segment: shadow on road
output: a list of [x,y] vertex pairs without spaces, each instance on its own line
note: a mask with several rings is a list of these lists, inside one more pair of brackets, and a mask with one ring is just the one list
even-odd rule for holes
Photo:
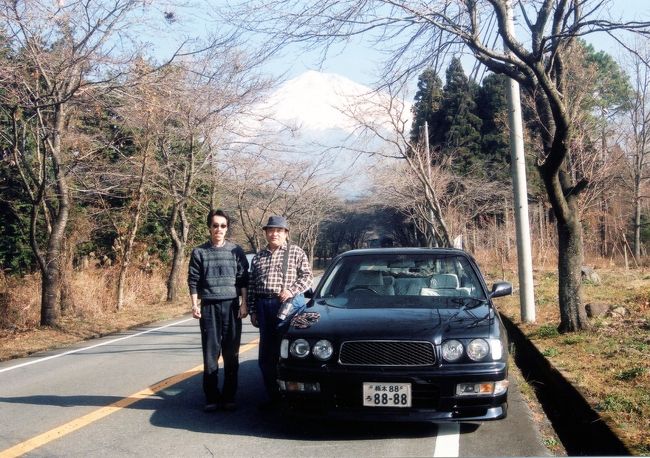
[[[256,360],[241,362],[239,377],[240,383],[237,400],[237,410],[233,412],[218,411],[211,413],[203,413],[203,397],[200,375],[187,380],[178,385],[179,391],[177,395],[166,397],[164,402],[152,414],[151,423],[157,427],[181,429],[198,432],[227,435],[237,435],[303,441],[360,440],[403,438],[425,438],[437,435],[437,425],[427,423],[368,423],[329,421],[325,419],[309,420],[284,415],[279,412],[260,412],[256,406],[266,399]],[[472,433],[479,425],[463,425],[461,433]]]
[[[330,421],[325,419],[307,420],[285,415],[279,412],[260,412],[257,407],[266,397],[256,360],[241,361],[239,376],[240,383],[237,400],[237,410],[232,412],[219,411],[211,413],[203,413],[204,396],[202,390],[202,376],[198,374],[166,388],[155,395],[137,401],[123,408],[151,411],[150,423],[156,427],[177,429],[214,434],[250,436],[302,441],[358,440],[412,438],[425,438],[437,435],[437,425],[428,423],[370,423]],[[126,398],[117,396],[95,395],[31,395],[18,397],[0,397],[0,402],[41,406],[54,406],[67,408],[93,406],[101,409]],[[461,434],[472,433],[478,428],[478,424],[463,424]]]

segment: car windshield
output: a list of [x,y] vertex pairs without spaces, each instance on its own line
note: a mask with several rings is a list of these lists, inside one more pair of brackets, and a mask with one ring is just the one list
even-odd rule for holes
[[351,308],[356,307],[460,307],[482,302],[486,300],[485,292],[475,270],[466,256],[454,254],[401,254],[387,253],[385,254],[363,255],[342,257],[323,281],[323,285],[316,299],[321,299],[331,306]]

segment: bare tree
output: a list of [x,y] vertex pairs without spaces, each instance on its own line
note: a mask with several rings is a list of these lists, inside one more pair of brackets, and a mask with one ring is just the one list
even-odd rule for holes
[[170,217],[167,225],[172,241],[172,264],[167,283],[167,301],[176,300],[179,279],[190,231],[187,208],[195,193],[198,184],[207,182],[217,193],[222,193],[223,183],[216,177],[209,174],[223,159],[219,157],[221,136],[232,128],[230,120],[243,114],[264,95],[272,81],[258,76],[257,68],[262,61],[251,54],[241,52],[235,36],[227,36],[220,40],[212,39],[211,46],[201,54],[182,60],[175,69],[173,77],[166,82],[166,107],[171,121],[166,124],[159,138],[159,157],[164,177],[160,182],[166,184],[164,193],[171,201]]
[[332,168],[332,158],[325,154],[312,164],[304,163],[298,165],[297,169],[303,172],[292,180],[291,190],[283,195],[281,205],[277,206],[278,213],[285,215],[292,224],[292,239],[307,251],[310,261],[313,266],[315,250],[320,232],[321,224],[340,202],[340,198],[336,194],[336,190],[344,179],[340,177],[324,176],[324,172]]
[[[32,247],[39,264],[42,276],[41,325],[52,325],[57,318],[61,273],[61,256],[72,203],[72,196],[69,174],[75,162],[66,137],[69,132],[75,105],[80,104],[89,93],[110,88],[119,81],[121,74],[119,69],[134,53],[132,46],[122,54],[112,37],[119,33],[126,40],[126,30],[134,16],[142,12],[142,2],[134,0],[117,0],[110,2],[54,2],[24,0],[0,2],[0,25],[5,32],[15,56],[10,67],[4,67],[2,79],[13,89],[3,95],[3,106],[14,108],[16,123],[22,121],[20,113],[28,113],[33,123],[31,139],[25,142],[25,130],[16,125],[16,139],[15,149],[23,166],[24,185],[32,197]],[[45,240],[43,248],[38,244],[41,239]]]
[[222,185],[221,195],[231,202],[240,223],[242,230],[251,250],[256,252],[263,246],[264,242],[260,229],[269,215],[279,213],[276,209],[284,192],[291,187],[290,166],[278,160],[274,160],[267,156],[265,146],[260,145],[261,149],[253,153],[249,152],[231,151],[227,158],[221,162],[225,169],[219,178]]
[[149,185],[152,173],[150,164],[160,137],[160,133],[170,117],[166,102],[165,79],[171,72],[166,68],[162,74],[153,73],[151,67],[142,62],[138,62],[135,67],[134,78],[138,83],[126,88],[121,94],[125,103],[115,111],[120,115],[122,126],[129,131],[134,151],[131,156],[123,156],[122,165],[123,169],[122,191],[128,204],[119,223],[114,220],[116,235],[113,246],[116,252],[119,269],[116,296],[116,307],[119,311],[124,305],[124,292],[128,270],[131,263],[137,234],[146,211],[146,202],[151,192]]
[[[294,42],[305,42],[313,46],[322,45],[326,48],[336,42],[360,34],[372,35],[388,54],[386,74],[398,79],[422,70],[442,52],[459,45],[470,51],[475,58],[493,72],[505,74],[516,80],[534,99],[541,122],[542,153],[539,159],[539,170],[557,221],[560,323],[559,331],[566,332],[587,328],[588,323],[581,299],[581,269],[583,258],[583,237],[577,202],[580,194],[588,184],[586,180],[574,181],[568,160],[574,126],[570,114],[573,108],[567,94],[566,58],[577,38],[590,33],[623,30],[647,33],[649,24],[637,22],[617,22],[605,17],[608,0],[547,0],[539,2],[516,1],[520,17],[517,31],[526,32],[524,39],[516,39],[508,25],[510,0],[454,1],[441,0],[432,2],[376,0],[372,1],[344,0],[325,0],[314,4],[291,0],[278,0],[261,2],[247,2],[245,11],[239,10],[230,19],[276,38],[275,47]],[[500,48],[504,42],[507,52]]]
[[[445,222],[451,242],[459,236],[464,236],[478,218],[488,214],[502,213],[503,209],[503,202],[511,200],[511,192],[498,183],[479,179],[454,175],[449,168],[436,165],[431,167],[430,175],[427,179],[427,186],[434,191],[436,201],[441,217]],[[374,200],[386,206],[392,207],[407,215],[421,234],[425,235],[436,222],[431,219],[430,201],[423,189],[422,183],[417,177],[418,170],[412,170],[408,164],[403,161],[397,164],[392,163],[380,168],[373,177],[374,184],[373,191]]]
[[295,161],[276,158],[268,148],[274,149],[279,146],[271,141],[269,144],[257,144],[251,151],[252,142],[245,146],[246,151],[233,151],[221,177],[224,184],[222,192],[235,208],[245,236],[252,250],[257,252],[264,244],[260,229],[269,216],[275,214],[284,215],[290,221],[292,235],[312,256],[317,242],[320,222],[337,199],[335,191],[341,182],[341,178],[328,176],[326,172],[331,166],[331,157],[324,153],[314,161]]
[[636,44],[635,49],[631,54],[631,63],[630,68],[634,90],[634,96],[631,102],[629,123],[630,135],[628,142],[628,152],[630,160],[629,173],[632,179],[632,198],[634,211],[633,222],[634,237],[633,242],[633,254],[638,264],[640,260],[641,254],[642,202],[649,197],[643,194],[644,184],[650,182],[650,175],[647,170],[650,163],[650,47],[646,44]]

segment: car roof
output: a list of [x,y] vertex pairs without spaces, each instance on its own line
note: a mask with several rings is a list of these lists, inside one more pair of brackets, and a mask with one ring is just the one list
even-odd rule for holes
[[375,248],[353,249],[340,254],[339,257],[357,256],[383,254],[400,255],[405,255],[412,254],[410,255],[421,254],[436,255],[453,254],[466,256],[471,258],[471,255],[463,250],[455,248],[434,248],[412,247],[394,247],[392,248]]

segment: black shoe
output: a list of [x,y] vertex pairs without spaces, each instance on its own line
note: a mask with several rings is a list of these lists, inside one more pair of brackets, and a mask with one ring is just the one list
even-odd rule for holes
[[208,403],[204,406],[203,410],[204,412],[209,413],[217,411],[219,407],[218,404],[214,403]]

